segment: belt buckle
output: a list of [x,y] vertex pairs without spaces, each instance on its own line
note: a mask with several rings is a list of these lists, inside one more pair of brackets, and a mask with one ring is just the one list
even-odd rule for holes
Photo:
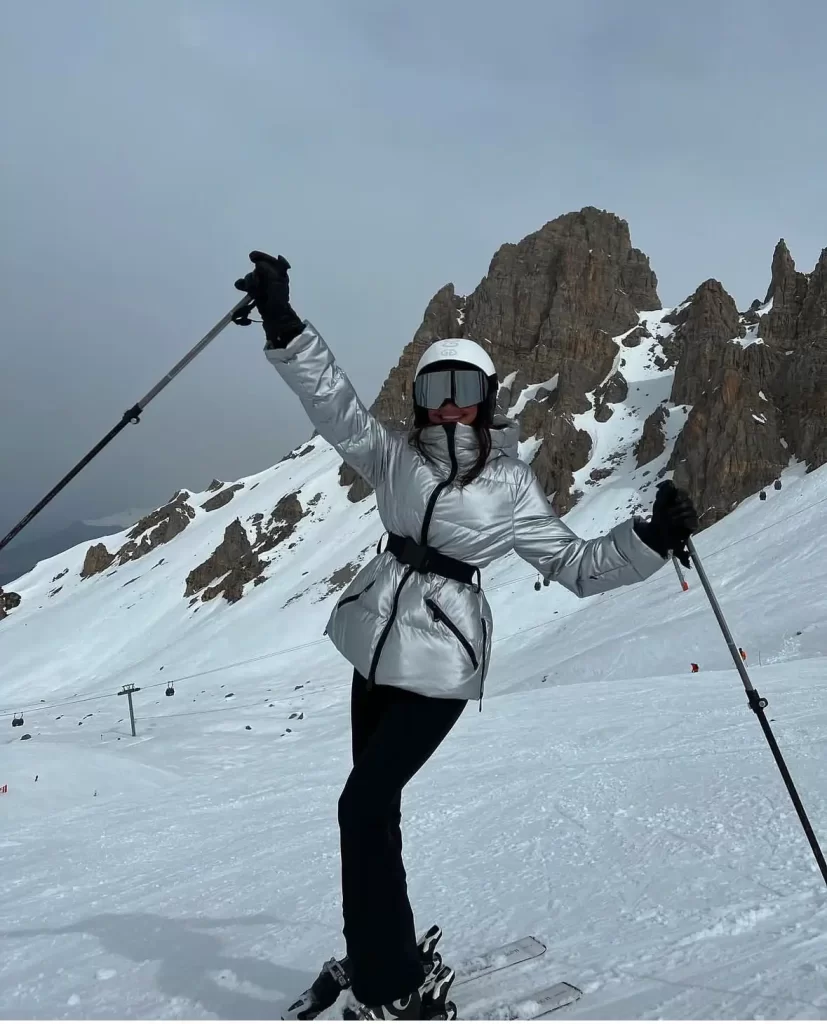
[[404,541],[401,560],[420,573],[429,572],[428,568],[429,560],[427,547],[417,543],[410,538],[406,537]]

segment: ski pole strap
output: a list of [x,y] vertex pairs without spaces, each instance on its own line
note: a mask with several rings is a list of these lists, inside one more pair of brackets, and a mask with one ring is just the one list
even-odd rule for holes
[[479,581],[479,571],[477,567],[443,554],[431,546],[418,544],[414,540],[389,532],[386,549],[394,555],[398,561],[421,573],[432,573],[470,586]]

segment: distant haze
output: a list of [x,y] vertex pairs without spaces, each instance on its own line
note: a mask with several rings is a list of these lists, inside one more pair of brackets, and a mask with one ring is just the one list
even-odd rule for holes
[[[766,290],[773,245],[784,235],[800,269],[810,270],[827,238],[823,83],[827,6],[817,0],[700,2],[694,4],[461,0],[403,3],[390,0],[304,0],[299,4],[223,0],[38,0],[5,0],[0,48],[0,120],[4,154],[0,169],[0,280],[3,290],[0,386],[0,534],[14,524],[237,299],[232,287],[252,247],[282,252],[293,262],[295,307],[322,330],[366,399],[372,400],[436,289],[451,280],[462,293],[474,289],[500,243],[517,240],[563,212],[592,204],[628,219],[634,244],[650,255],[664,303],[678,303],[706,277],[718,277],[743,307]],[[198,488],[263,469],[311,433],[303,413],[261,356],[261,330],[231,328],[89,467],[24,535],[163,501],[179,487]]]

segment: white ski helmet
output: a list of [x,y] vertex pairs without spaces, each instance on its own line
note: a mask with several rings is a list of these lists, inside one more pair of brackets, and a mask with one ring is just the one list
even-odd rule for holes
[[465,363],[477,367],[488,377],[496,375],[496,369],[490,357],[479,344],[469,339],[460,338],[437,340],[428,347],[417,365],[415,375],[416,376],[435,363],[448,361]]
[[[436,340],[427,348],[416,367],[415,379],[426,373],[458,364],[474,367],[484,375],[487,383],[487,393],[480,406],[480,413],[478,421],[490,426],[493,421],[499,385],[495,365],[490,357],[481,345],[469,339],[461,338]],[[414,422],[416,426],[424,426],[428,422],[426,410],[420,407],[414,400]]]

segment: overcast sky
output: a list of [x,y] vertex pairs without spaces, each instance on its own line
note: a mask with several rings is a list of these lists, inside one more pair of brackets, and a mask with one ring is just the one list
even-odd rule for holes
[[[0,533],[11,527],[236,300],[231,282],[247,270],[252,247],[284,253],[293,264],[294,306],[322,330],[367,401],[372,400],[435,291],[449,280],[463,293],[476,287],[498,245],[519,239],[561,213],[588,205],[610,209],[630,221],[633,242],[650,256],[665,304],[678,303],[706,277],[719,277],[743,307],[766,290],[773,245],[784,235],[801,270],[810,270],[827,238],[827,192],[824,81],[827,5],[821,0],[697,0],[683,5],[654,0],[300,0],[0,0],[0,285]],[[157,504],[180,486],[202,489],[214,475],[227,480],[264,469],[310,433],[301,409],[263,358],[260,326],[228,329],[147,411],[142,425],[128,428],[20,539],[56,523]]]

